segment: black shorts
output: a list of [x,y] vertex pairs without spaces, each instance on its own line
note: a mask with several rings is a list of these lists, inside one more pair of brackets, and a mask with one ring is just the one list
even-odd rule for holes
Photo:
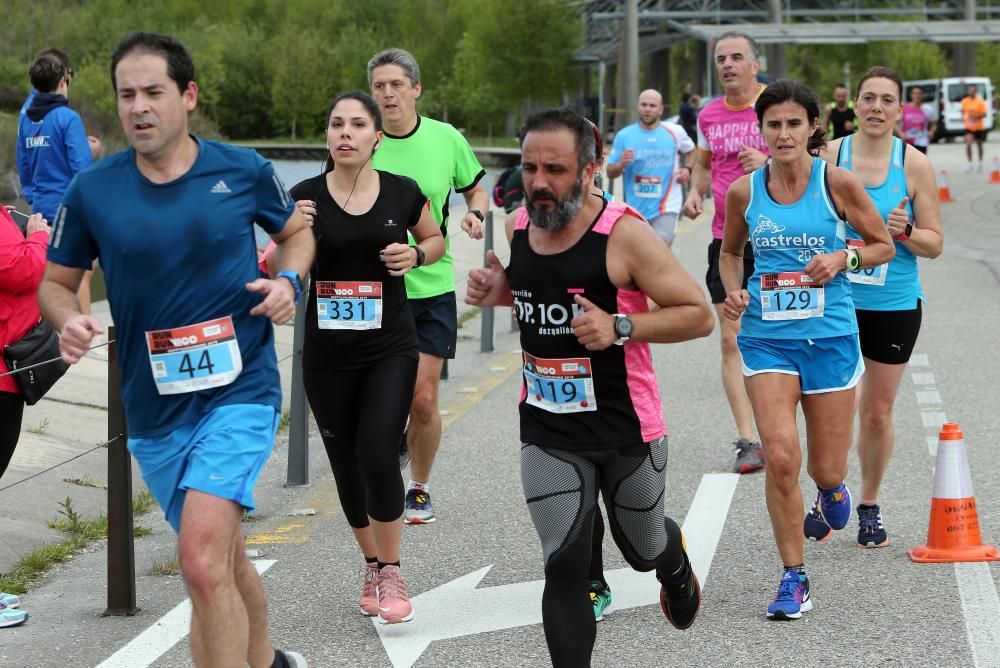
[[919,333],[922,319],[922,308],[919,298],[915,309],[897,311],[855,310],[858,324],[860,348],[864,357],[873,361],[889,365],[905,364],[909,361]]
[[928,151],[928,147],[926,146],[922,146],[913,144],[912,146],[917,150],[926,155]]
[[975,140],[979,142],[985,142],[987,137],[987,132],[984,128],[984,130],[977,130],[973,131],[967,130],[965,131],[966,135],[972,135]]
[[409,306],[416,325],[419,352],[446,359],[454,359],[457,339],[457,309],[455,293],[451,292],[436,296],[419,299],[409,299]]
[[[708,269],[706,273],[706,284],[710,293],[712,304],[719,304],[725,301],[726,295],[719,269],[719,262],[722,239],[713,239],[708,248]],[[744,266],[742,287],[746,289],[749,279],[754,272],[755,265],[751,245],[747,242],[743,254]]]

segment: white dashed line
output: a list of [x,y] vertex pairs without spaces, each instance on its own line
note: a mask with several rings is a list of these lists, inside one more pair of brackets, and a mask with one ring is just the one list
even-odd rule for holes
[[940,404],[942,403],[939,392],[936,390],[928,390],[924,391],[917,391],[916,393],[918,404],[925,405],[936,404]]
[[924,372],[920,373],[911,373],[912,380],[915,385],[934,385],[935,381],[934,374],[930,372]]
[[915,367],[929,366],[928,358],[926,354],[912,354],[909,362],[909,366]]
[[961,599],[964,619],[972,653],[974,666],[978,668],[996,666],[1000,652],[1000,626],[997,622],[1000,618],[1000,602],[988,563],[955,563],[954,567]]
[[922,423],[924,427],[939,429],[947,420],[946,414],[941,411],[930,411],[924,410],[921,414]]

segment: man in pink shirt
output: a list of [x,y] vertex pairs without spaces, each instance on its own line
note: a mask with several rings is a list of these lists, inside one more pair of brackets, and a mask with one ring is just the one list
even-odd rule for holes
[[[754,433],[752,409],[743,383],[742,360],[736,340],[740,327],[739,323],[723,316],[723,303],[726,297],[719,271],[719,255],[723,233],[726,191],[737,178],[764,165],[767,160],[767,147],[760,134],[754,104],[764,86],[756,81],[760,66],[758,45],[749,35],[729,31],[719,37],[715,49],[715,67],[725,94],[703,107],[698,118],[698,152],[691,180],[691,188],[682,213],[693,219],[703,213],[703,198],[711,185],[715,209],[712,225],[713,240],[708,249],[709,264],[706,281],[721,327],[722,367],[723,384],[739,434],[734,470],[741,474],[761,469],[764,465],[762,448]],[[748,243],[744,251],[744,287],[754,268],[752,251]]]

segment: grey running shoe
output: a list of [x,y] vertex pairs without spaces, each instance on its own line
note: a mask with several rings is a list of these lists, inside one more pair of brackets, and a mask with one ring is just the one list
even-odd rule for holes
[[744,474],[759,470],[764,467],[764,455],[760,442],[752,442],[745,438],[740,437],[734,444],[737,450],[734,468],[735,473]]
[[308,668],[308,664],[304,657],[300,654],[292,651],[275,649],[275,658],[271,668]]
[[418,485],[407,491],[405,499],[404,510],[404,524],[425,524],[435,522],[434,510],[429,493],[422,487]]

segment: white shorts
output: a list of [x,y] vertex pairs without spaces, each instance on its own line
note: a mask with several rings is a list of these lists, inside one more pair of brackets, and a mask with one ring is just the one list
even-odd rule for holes
[[672,243],[675,236],[679,217],[679,213],[668,212],[651,219],[650,224],[655,232],[667,243]]

